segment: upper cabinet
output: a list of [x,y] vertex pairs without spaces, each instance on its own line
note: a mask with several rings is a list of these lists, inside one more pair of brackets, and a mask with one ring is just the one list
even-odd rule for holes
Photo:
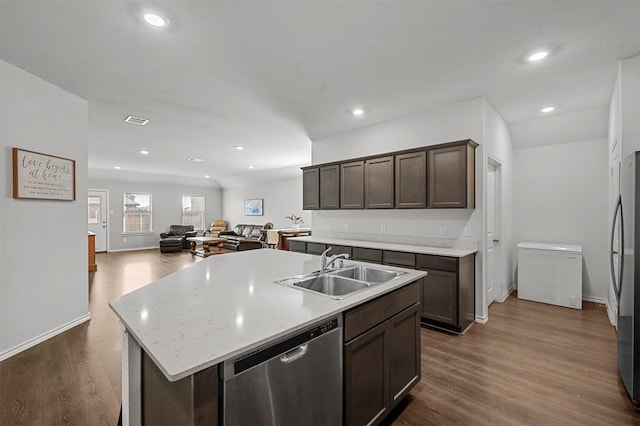
[[394,155],[381,157],[369,159],[364,162],[365,180],[365,207],[369,209],[385,209],[394,207]]
[[312,210],[320,208],[320,182],[319,167],[313,167],[311,168],[303,169],[303,210]]
[[340,208],[345,209],[361,209],[365,207],[364,170],[364,161],[356,161],[354,162],[344,163],[340,165]]
[[378,156],[348,160],[336,163],[317,165],[303,168],[303,210],[321,209],[370,209],[407,208],[417,209],[432,208],[475,208],[475,150],[478,144],[471,140],[463,140],[454,142],[389,153]]
[[470,141],[462,142],[428,150],[428,197],[427,208],[475,208],[475,150],[477,143]]
[[395,156],[396,162],[396,208],[426,208],[426,183],[426,151],[420,151],[403,154],[399,154]]
[[326,166],[320,167],[320,209],[337,209],[340,207],[339,202],[339,192],[340,194],[339,180],[340,166],[336,164],[337,165]]

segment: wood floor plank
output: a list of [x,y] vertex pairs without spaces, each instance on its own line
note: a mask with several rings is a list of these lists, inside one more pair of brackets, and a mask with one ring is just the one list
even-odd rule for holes
[[[512,295],[503,303],[493,303],[489,310],[489,321],[485,324],[476,323],[462,337],[422,328],[422,380],[384,421],[384,426],[475,425],[640,425],[640,415],[634,412],[617,372],[615,329],[609,323],[605,308],[601,305],[585,302],[581,311],[522,300]],[[109,301],[204,259],[192,256],[187,252],[162,254],[157,250],[97,254],[98,271],[89,274],[89,289],[91,320],[10,358],[0,363],[0,425],[116,425],[121,395],[121,330],[117,319],[108,305]]]

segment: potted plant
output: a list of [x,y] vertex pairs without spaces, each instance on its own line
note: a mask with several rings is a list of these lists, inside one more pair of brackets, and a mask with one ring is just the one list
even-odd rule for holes
[[292,225],[292,229],[297,230],[299,229],[301,223],[304,223],[302,217],[297,216],[294,214],[284,217],[289,220],[290,220]]

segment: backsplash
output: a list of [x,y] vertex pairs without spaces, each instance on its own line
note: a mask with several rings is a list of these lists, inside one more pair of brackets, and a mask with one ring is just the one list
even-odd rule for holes
[[402,244],[431,247],[446,248],[465,250],[478,250],[480,244],[475,240],[463,240],[414,236],[382,234],[373,234],[329,231],[322,231],[313,229],[313,236],[318,237],[361,241],[382,242],[387,243]]

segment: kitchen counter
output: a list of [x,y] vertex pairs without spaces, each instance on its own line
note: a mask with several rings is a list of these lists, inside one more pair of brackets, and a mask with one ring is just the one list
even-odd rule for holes
[[465,257],[472,254],[477,253],[478,249],[461,249],[421,246],[405,244],[391,243],[357,240],[338,239],[314,236],[308,236],[304,237],[296,237],[288,239],[291,241],[296,241],[345,246],[387,250],[412,253],[453,257]]
[[319,269],[319,256],[265,249],[260,249],[211,257],[110,302],[110,306],[128,332],[170,381],[176,381],[268,342],[340,313],[412,282],[427,274],[421,271],[385,266],[383,268],[404,271],[408,274],[339,301],[326,296],[275,284],[274,280],[312,272]]

